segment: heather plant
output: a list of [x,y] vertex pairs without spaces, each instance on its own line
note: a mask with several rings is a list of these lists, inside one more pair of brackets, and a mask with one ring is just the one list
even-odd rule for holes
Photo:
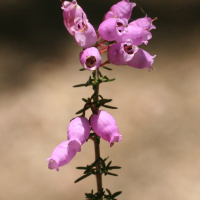
[[[152,56],[147,52],[137,46],[143,44],[147,45],[152,36],[150,31],[156,27],[152,24],[153,20],[148,16],[132,21],[130,20],[133,8],[137,5],[127,0],[123,0],[113,5],[105,15],[103,21],[96,32],[94,27],[90,24],[86,14],[82,8],[77,4],[76,0],[71,1],[73,2],[63,1],[62,5],[64,24],[69,33],[73,36],[78,45],[83,48],[79,55],[80,62],[83,67],[80,71],[88,70],[91,71],[91,75],[85,83],[72,86],[75,87],[91,87],[93,91],[90,97],[82,98],[84,104],[82,109],[76,112],[79,116],[72,119],[68,125],[67,136],[68,139],[57,146],[54,150],[50,158],[47,159],[49,169],[56,169],[58,172],[60,167],[66,165],[73,159],[77,152],[81,152],[81,147],[86,141],[91,140],[94,142],[95,157],[94,163],[81,167],[76,168],[84,171],[82,176],[75,181],[75,184],[91,175],[95,175],[97,183],[97,192],[85,193],[86,199],[96,200],[109,199],[115,200],[117,196],[121,194],[121,190],[112,194],[109,189],[102,188],[102,175],[118,176],[112,171],[121,168],[120,166],[112,166],[112,161],[107,162],[108,158],[100,158],[100,139],[108,141],[111,147],[117,142],[122,141],[122,136],[119,132],[115,119],[106,111],[102,108],[111,109],[118,109],[110,105],[111,99],[107,99],[100,95],[100,84],[113,81],[116,79],[111,79],[101,73],[99,69],[112,70],[108,65],[110,64],[128,66],[141,69],[146,68],[151,71],[155,56]],[[85,116],[85,112],[89,109],[93,112],[88,120]],[[101,55],[107,52],[107,60],[103,62]]]

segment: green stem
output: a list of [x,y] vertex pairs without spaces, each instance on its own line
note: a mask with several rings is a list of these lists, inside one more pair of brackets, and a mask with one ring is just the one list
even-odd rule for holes
[[[98,143],[97,142],[97,136],[95,133],[94,140],[95,156],[95,160],[99,159],[100,157],[100,147]],[[96,174],[97,188],[98,193],[100,193],[102,189],[102,174],[100,173],[98,174]],[[99,84],[94,91],[96,94],[94,98],[94,102],[95,100],[97,103],[99,96],[98,96],[99,94]],[[100,159],[96,164],[96,170],[99,171],[101,167],[100,166]],[[99,78],[98,69],[95,71],[95,75],[98,79]],[[96,115],[98,112],[98,107],[94,107],[94,111]],[[102,200],[102,198],[100,199]]]

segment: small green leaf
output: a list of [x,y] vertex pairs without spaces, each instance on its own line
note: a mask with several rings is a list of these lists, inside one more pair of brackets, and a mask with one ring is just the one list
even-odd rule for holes
[[88,85],[84,84],[80,84],[72,86],[75,87],[81,87],[85,86],[86,87]]
[[115,78],[113,79],[109,79],[103,82],[110,82],[115,80]]
[[119,176],[116,174],[108,172],[107,174],[110,175],[115,176]]
[[91,107],[87,106],[85,107],[87,108],[84,108],[76,112],[75,114],[79,114],[83,112],[85,110],[87,110]]
[[107,170],[117,169],[121,169],[121,167],[117,166],[112,166],[107,168],[109,169]]
[[85,175],[84,175],[76,180],[74,183],[76,183],[91,175],[93,173],[89,173]]
[[105,66],[103,68],[108,70],[112,70],[112,69]]
[[111,106],[105,105],[101,105],[104,107],[112,109],[117,109],[119,108]]
[[89,101],[87,99],[83,98],[82,99],[83,101],[87,103]]
[[87,69],[82,68],[80,69],[78,70],[80,71],[85,71]]
[[100,71],[98,71],[98,72],[100,76],[101,78],[102,76],[102,75]]
[[88,168],[86,167],[76,167],[76,169],[86,170]]
[[110,197],[112,195],[109,189],[106,189],[106,190],[108,193]]
[[114,198],[122,193],[122,191],[119,191],[115,193],[112,195],[112,198]]

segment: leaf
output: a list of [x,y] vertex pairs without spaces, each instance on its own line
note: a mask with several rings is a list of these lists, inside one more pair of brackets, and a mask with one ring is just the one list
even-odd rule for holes
[[80,69],[78,70],[80,71],[85,71],[87,69],[82,68]]
[[122,191],[117,191],[119,192],[115,192],[112,196],[112,198],[114,198],[122,193]]
[[86,170],[88,168],[86,167],[76,167],[76,169]]
[[83,98],[82,99],[83,101],[87,103],[89,101],[87,99]]
[[87,87],[87,85],[85,84],[80,84],[72,86],[75,87],[83,87],[83,86]]
[[109,79],[103,82],[110,82],[115,80],[115,78],[113,79]]
[[101,105],[104,107],[112,109],[117,109],[119,108],[111,106],[105,105]]
[[119,166],[112,166],[107,168],[109,169],[107,170],[117,169],[121,169],[121,167]]
[[76,183],[91,175],[93,173],[89,173],[85,175],[84,175],[76,180],[74,183]]
[[110,190],[108,189],[105,190],[108,192],[109,196],[112,196]]
[[112,70],[112,69],[104,66],[103,68],[108,70]]
[[113,176],[119,176],[116,174],[108,172],[107,174]]
[[84,108],[76,112],[75,114],[79,114],[83,112],[85,110],[89,109],[91,107],[86,106],[86,108]]

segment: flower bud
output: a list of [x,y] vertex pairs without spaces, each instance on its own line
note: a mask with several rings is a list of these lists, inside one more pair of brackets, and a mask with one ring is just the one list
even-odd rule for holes
[[63,166],[69,163],[73,158],[76,154],[77,151],[80,151],[80,144],[75,140],[68,140],[63,142],[56,147],[52,153],[51,157],[46,160],[48,163],[49,161],[48,168],[51,169],[57,169],[55,170],[59,171],[59,167]]
[[83,145],[86,141],[88,138],[90,134],[90,125],[88,120],[84,117],[77,117],[73,119],[72,119],[68,127],[68,132],[67,130],[68,136],[68,140],[74,140],[78,141],[80,145]]
[[114,144],[114,142],[120,142],[122,139],[122,135],[119,134],[119,131],[116,123],[114,119],[108,112],[101,110],[100,111],[99,109],[98,114],[92,114],[92,116],[90,118],[90,123],[92,127],[92,128],[97,135],[110,143],[110,147],[112,147]]
[[102,59],[100,54],[97,48],[93,47],[89,47],[91,48],[88,48],[82,51],[79,56],[80,60],[80,62],[84,68],[91,71],[97,69],[101,64]]
[[110,9],[110,10],[105,16],[105,20],[109,18],[126,18],[128,20],[130,19],[132,12],[133,7],[137,6],[136,5],[135,3],[129,2],[129,0],[123,0],[119,2],[118,3],[113,5]]

